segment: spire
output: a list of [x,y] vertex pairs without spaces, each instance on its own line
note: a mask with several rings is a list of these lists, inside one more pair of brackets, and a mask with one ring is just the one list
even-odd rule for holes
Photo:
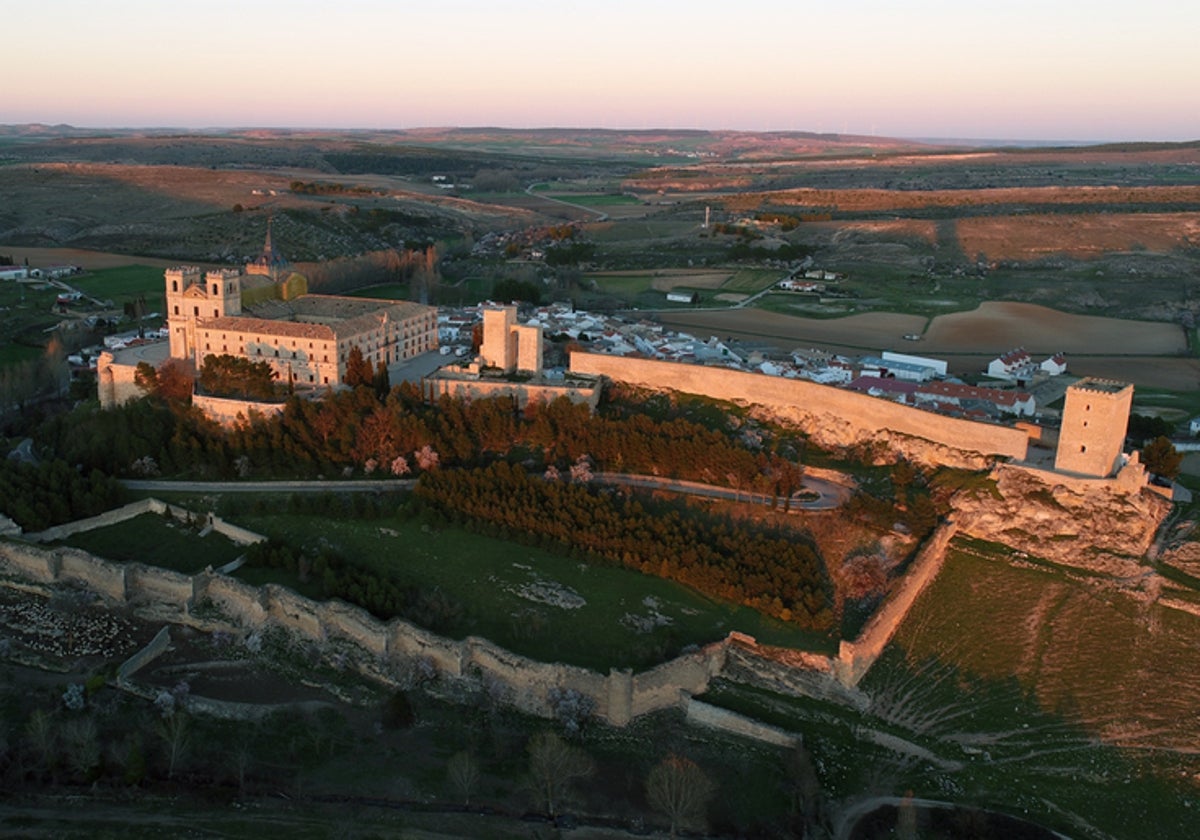
[[253,274],[270,276],[273,282],[277,282],[278,269],[287,268],[288,262],[276,249],[273,243],[272,232],[272,217],[268,217],[268,222],[266,236],[262,252],[259,257],[246,266],[247,274]]

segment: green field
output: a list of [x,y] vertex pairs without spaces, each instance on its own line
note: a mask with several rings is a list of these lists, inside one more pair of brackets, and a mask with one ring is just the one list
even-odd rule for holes
[[719,680],[701,699],[800,734],[818,769],[826,795],[837,801],[868,794],[922,797],[1026,817],[1072,837],[1191,838],[1195,828],[1198,721],[1195,710],[1200,668],[1200,617],[1160,607],[1144,607],[1126,593],[1108,592],[1056,570],[1009,564],[1005,552],[989,552],[983,543],[957,543],[942,573],[917,602],[891,644],[860,685],[870,701],[865,711]]
[[438,593],[448,607],[439,613],[440,631],[457,638],[478,634],[518,653],[543,661],[559,661],[603,670],[612,667],[642,667],[674,655],[684,645],[714,642],[734,630],[748,633],[767,643],[807,649],[830,648],[829,640],[767,618],[750,609],[709,599],[679,584],[624,569],[591,565],[549,552],[452,528],[434,528],[414,520],[351,520],[277,514],[237,515],[238,524],[296,545],[327,546],[345,556],[383,570],[398,584]]
[[68,278],[68,283],[88,295],[101,300],[111,300],[119,307],[125,302],[135,300],[140,296],[145,298],[148,311],[155,311],[161,304],[164,292],[163,269],[141,265],[133,265],[94,270],[83,276]]
[[215,568],[232,561],[245,552],[245,548],[214,532],[200,538],[198,529],[157,514],[143,514],[124,522],[73,535],[63,543],[107,559],[122,562],[136,562],[164,567],[187,574],[194,574],[211,565]]
[[563,193],[546,193],[552,197],[562,201],[586,207],[602,207],[636,205],[642,204],[641,200],[633,196],[613,194],[585,194]]
[[719,292],[741,293],[749,295],[757,293],[772,286],[781,279],[781,274],[778,270],[770,269],[754,269],[744,268],[736,271],[731,278],[720,287]]

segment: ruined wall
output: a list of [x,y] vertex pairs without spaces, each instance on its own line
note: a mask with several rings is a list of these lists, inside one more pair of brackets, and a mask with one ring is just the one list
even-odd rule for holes
[[265,536],[225,521],[221,517],[209,513],[208,522],[214,532],[219,533],[239,545],[250,545],[267,541]]
[[425,391],[427,398],[434,400],[443,395],[475,399],[495,397],[515,397],[522,408],[530,403],[550,402],[561,396],[577,404],[586,404],[594,411],[600,398],[600,390],[598,386],[588,388],[554,385],[460,378],[447,375],[439,375],[425,379]]
[[555,713],[549,698],[554,689],[574,690],[593,701],[596,717],[622,727],[636,716],[679,705],[681,692],[700,693],[725,669],[730,640],[722,640],[640,674],[617,668],[605,675],[577,666],[535,661],[509,651],[485,639],[472,637],[459,641],[441,637],[396,618],[384,624],[360,608],[340,602],[316,603],[274,583],[257,588],[209,570],[192,577],[156,567],[113,563],[73,549],[47,549],[0,541],[0,576],[44,584],[67,582],[99,592],[114,605],[128,605],[161,620],[213,629],[238,628],[247,633],[274,627],[283,628],[294,640],[347,645],[358,668],[374,677],[396,682],[386,665],[427,658],[448,679],[483,679],[501,701],[531,714],[549,718]]
[[163,626],[149,644],[134,654],[118,667],[117,681],[123,684],[150,662],[163,654],[168,648],[170,644],[169,627]]
[[97,380],[98,398],[102,408],[111,408],[141,397],[145,394],[135,383],[136,364],[127,364],[117,363],[112,351],[103,351],[97,359]]
[[881,443],[918,462],[977,469],[985,465],[990,457],[998,456],[1022,460],[1027,456],[1028,435],[1020,429],[948,417],[862,394],[802,380],[780,378],[722,368],[575,352],[571,354],[570,371],[604,377],[642,387],[659,390],[673,390],[763,407],[773,415],[803,428],[820,445],[832,448]]
[[199,409],[210,419],[227,428],[248,422],[253,412],[268,418],[282,413],[285,404],[274,402],[264,402],[216,397],[194,394],[192,400],[193,406]]
[[143,499],[95,516],[52,527],[40,532],[25,535],[25,539],[43,543],[63,540],[75,534],[120,523],[146,513],[162,513],[165,508],[164,502],[154,499]]
[[786,748],[794,747],[801,740],[799,735],[722,708],[708,704],[685,695],[681,700],[688,722],[727,733]]
[[953,522],[942,524],[926,542],[917,557],[882,605],[871,618],[855,641],[841,643],[834,670],[842,684],[855,687],[878,658],[919,595],[936,576],[943,566],[946,550],[957,529]]
[[631,690],[631,716],[636,717],[651,711],[669,707],[678,702],[681,690],[694,694],[702,694],[708,687],[709,681],[724,668],[727,641],[706,646],[699,651],[682,655],[645,672],[633,675]]

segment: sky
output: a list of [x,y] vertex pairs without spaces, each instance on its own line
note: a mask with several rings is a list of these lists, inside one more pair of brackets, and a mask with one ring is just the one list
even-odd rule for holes
[[1193,0],[959,0],[789,0],[598,0],[423,0],[42,0],[7,4],[0,60],[0,124],[63,123],[86,127],[282,127],[386,129],[443,126],[674,128],[819,131],[903,137],[1081,141],[1176,141],[1200,139],[1200,3]]

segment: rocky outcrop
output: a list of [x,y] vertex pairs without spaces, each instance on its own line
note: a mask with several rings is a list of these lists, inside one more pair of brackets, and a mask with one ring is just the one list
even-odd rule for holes
[[960,533],[1000,543],[1033,556],[1064,565],[1119,577],[1128,577],[1144,573],[1140,560],[1150,548],[1157,530],[1171,509],[1171,502],[1134,482],[1117,479],[1089,479],[1004,464],[993,470],[994,488],[961,492],[952,500]]

